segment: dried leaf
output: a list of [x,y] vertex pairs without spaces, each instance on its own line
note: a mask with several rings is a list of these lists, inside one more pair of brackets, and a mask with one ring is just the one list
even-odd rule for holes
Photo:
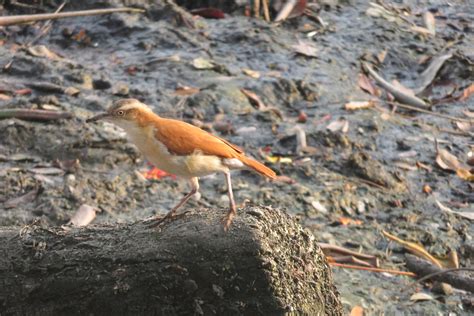
[[377,59],[381,65],[383,63],[386,57],[388,51],[387,50],[387,49],[377,54]]
[[427,11],[423,14],[424,23],[426,27],[431,35],[435,35],[436,33],[435,18],[433,14],[431,12]]
[[49,50],[46,46],[42,45],[38,45],[36,46],[28,47],[27,52],[33,56],[40,57],[44,57],[53,60],[60,60],[64,59],[57,54]]
[[367,92],[372,95],[376,96],[380,95],[379,94],[376,87],[372,83],[368,77],[364,74],[363,73],[359,73],[358,78],[358,84],[359,86],[362,90]]
[[474,112],[472,112],[467,109],[465,109],[464,111],[463,109],[463,114],[466,116],[470,118],[474,118]]
[[252,103],[257,106],[258,109],[262,109],[266,108],[266,106],[258,95],[251,91],[246,89],[241,89],[240,91],[246,96],[248,97],[251,102]]
[[27,170],[29,171],[36,174],[49,175],[60,175],[64,174],[64,171],[62,169],[49,167],[44,167],[46,168],[32,168]]
[[351,309],[350,316],[362,316],[364,315],[364,311],[363,307],[362,307],[358,305],[355,306]]
[[299,40],[297,44],[293,45],[292,47],[295,52],[295,53],[309,57],[317,57],[317,53],[318,49],[312,44],[308,42]]
[[[474,92],[474,82],[467,87],[467,88],[463,90],[462,95],[457,99],[460,101],[465,101],[470,98],[470,97]],[[472,117],[474,117],[474,113],[473,112],[472,116],[467,115],[467,116]],[[470,113],[472,113],[471,111]]]
[[346,133],[349,129],[349,122],[345,119],[340,119],[330,123],[326,128],[333,132],[336,132],[341,131],[344,133]]
[[469,170],[462,168],[460,168],[456,170],[456,174],[462,179],[470,182],[474,182],[474,174],[472,174]]
[[345,226],[354,225],[361,225],[363,222],[360,220],[355,220],[351,218],[345,217],[340,217],[339,219],[338,217],[338,221],[341,225]]
[[328,212],[327,208],[318,201],[312,201],[311,204],[314,209],[318,212],[320,213],[327,214]]
[[216,65],[215,64],[213,61],[200,57],[193,60],[193,64],[194,68],[201,70],[204,69],[214,69]]
[[0,93],[0,101],[7,101],[11,99],[11,96],[4,94]]
[[474,212],[462,212],[454,211],[448,207],[444,205],[436,199],[435,198],[435,202],[442,211],[444,211],[448,213],[452,213],[462,217],[466,218],[470,220],[474,220]]
[[36,188],[18,197],[13,198],[6,201],[3,206],[5,209],[14,208],[21,204],[23,205],[31,202],[35,200],[39,192],[39,188]]
[[266,160],[272,163],[290,164],[293,162],[292,158],[288,157],[274,156],[265,156]]
[[200,90],[199,88],[198,88],[186,86],[178,86],[175,90],[175,94],[181,96],[187,96],[195,94],[201,91]]
[[389,239],[394,241],[402,245],[409,251],[415,255],[421,258],[425,259],[429,261],[435,265],[440,268],[444,268],[443,267],[440,262],[426,251],[423,246],[417,244],[412,242],[408,242],[401,239],[385,231],[382,231],[382,234]]
[[69,222],[69,224],[71,224],[75,226],[86,226],[92,222],[95,219],[98,209],[89,205],[86,204],[82,204],[76,212],[71,218]]
[[411,301],[415,301],[415,302],[419,301],[434,300],[434,299],[431,295],[424,293],[420,292],[418,293],[414,293],[410,298]]
[[432,189],[429,185],[425,184],[423,187],[423,192],[427,194],[431,194],[432,193]]
[[436,161],[439,167],[440,167],[445,170],[450,170],[455,171],[461,167],[461,166],[457,158],[446,150],[444,149],[439,149],[436,157]]
[[71,96],[77,96],[80,92],[80,90],[74,87],[68,87],[64,89],[64,93]]
[[473,124],[469,122],[463,122],[457,121],[455,122],[458,129],[464,132],[471,132],[471,131],[473,128]]
[[242,72],[246,75],[253,78],[257,79],[261,77],[260,72],[253,70],[245,68],[241,70],[243,71]]
[[373,107],[374,104],[373,101],[353,101],[345,104],[345,109],[348,110],[353,110],[366,109],[372,107]]

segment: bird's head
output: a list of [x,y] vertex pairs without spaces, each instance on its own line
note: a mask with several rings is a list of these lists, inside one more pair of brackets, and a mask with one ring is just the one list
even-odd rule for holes
[[153,114],[152,110],[146,105],[135,99],[120,99],[122,100],[115,101],[110,108],[106,111],[86,120],[86,122],[94,122],[100,120],[104,120],[115,124],[120,127],[125,128],[131,125],[135,125],[151,114]]

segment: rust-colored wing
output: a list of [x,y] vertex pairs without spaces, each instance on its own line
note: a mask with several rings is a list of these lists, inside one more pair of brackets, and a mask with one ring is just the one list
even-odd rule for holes
[[215,155],[224,158],[235,158],[240,156],[243,154],[243,150],[225,140],[211,134],[195,126],[181,121],[161,118],[156,124],[156,138],[165,145],[171,153],[178,155],[189,155],[196,151],[200,151],[205,154],[210,155]]

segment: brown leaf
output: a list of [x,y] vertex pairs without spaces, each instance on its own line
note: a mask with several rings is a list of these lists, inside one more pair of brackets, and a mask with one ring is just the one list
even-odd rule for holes
[[265,108],[266,106],[258,95],[253,92],[249,90],[243,89],[239,90],[249,99],[249,101],[259,109]]
[[456,121],[456,125],[458,129],[464,132],[471,132],[471,131],[473,128],[473,124],[469,122],[464,122]]
[[377,89],[372,83],[368,77],[364,74],[363,73],[359,73],[358,78],[358,84],[359,86],[362,90],[367,92],[372,95],[377,96],[378,96]]
[[462,179],[470,182],[474,182],[474,174],[472,174],[469,170],[462,168],[460,168],[456,170],[456,174]]
[[36,188],[32,190],[23,195],[8,200],[4,203],[4,207],[5,209],[14,208],[21,204],[26,204],[31,202],[35,200],[39,192],[39,188]]
[[394,241],[402,245],[408,250],[415,255],[421,258],[423,258],[431,262],[435,265],[440,268],[444,268],[443,267],[440,262],[425,250],[423,246],[417,244],[412,242],[408,242],[401,239],[385,231],[382,231],[382,234],[389,239]]
[[345,109],[353,111],[353,110],[366,109],[371,107],[374,105],[373,101],[353,101],[345,104]]
[[186,86],[178,86],[175,90],[175,94],[181,96],[187,96],[195,94],[201,91],[200,90],[199,88],[198,88]]
[[425,184],[423,187],[423,192],[427,194],[431,194],[432,193],[432,189],[429,185]]
[[426,27],[431,35],[435,35],[436,33],[435,18],[433,14],[431,12],[427,11],[423,14],[424,23]]
[[292,48],[294,49],[295,53],[309,57],[317,57],[317,53],[318,49],[312,44],[308,42],[299,40],[297,44],[293,45]]
[[470,97],[474,92],[474,83],[470,84],[466,89],[463,90],[462,95],[457,99],[460,101],[465,101],[470,98]]
[[39,57],[44,57],[53,60],[62,60],[63,58],[57,54],[49,50],[46,46],[42,45],[38,45],[36,46],[32,46],[27,49],[28,53],[34,56]]
[[253,78],[257,79],[261,76],[259,72],[257,71],[245,68],[241,70],[243,71],[242,72],[246,75]]
[[98,209],[89,205],[85,204],[84,204],[80,206],[80,207],[76,212],[71,218],[69,224],[71,224],[75,226],[86,226],[92,222],[95,219]]
[[439,167],[440,167],[445,170],[450,170],[454,171],[458,170],[461,166],[461,165],[457,158],[446,150],[444,149],[439,149],[436,157],[436,161]]

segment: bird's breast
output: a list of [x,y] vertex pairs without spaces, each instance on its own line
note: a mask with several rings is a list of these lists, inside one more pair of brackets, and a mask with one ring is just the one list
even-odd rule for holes
[[156,133],[153,127],[133,127],[125,129],[130,139],[142,153],[148,161],[158,168],[172,174],[185,177],[199,177],[209,175],[218,172],[223,172],[228,171],[229,167],[225,165],[220,157],[212,155],[206,155],[196,149],[192,154],[186,155],[176,155],[171,153],[166,146],[155,137]]

